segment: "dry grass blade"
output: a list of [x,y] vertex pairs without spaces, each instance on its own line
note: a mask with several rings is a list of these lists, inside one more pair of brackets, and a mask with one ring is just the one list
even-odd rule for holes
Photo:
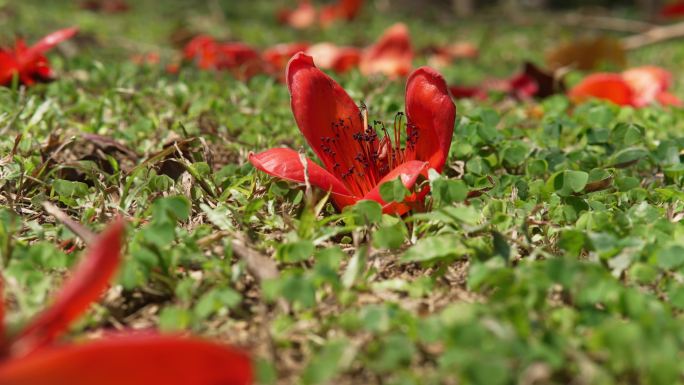
[[96,238],[96,234],[91,231],[86,227],[70,218],[67,214],[51,203],[47,202],[43,202],[43,206],[46,212],[51,215],[55,217],[58,221],[62,222],[66,227],[80,238],[87,244],[91,244],[94,240]]

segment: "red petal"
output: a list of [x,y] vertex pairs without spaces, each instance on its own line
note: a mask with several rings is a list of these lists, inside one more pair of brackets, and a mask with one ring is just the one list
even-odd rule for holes
[[[292,58],[288,64],[286,75],[288,88],[291,95],[291,107],[298,126],[313,150],[322,162],[325,168],[339,179],[344,180],[342,176],[346,170],[358,166],[354,158],[360,151],[359,144],[353,139],[353,135],[364,132],[363,123],[359,109],[343,88],[314,65],[312,57],[299,53]],[[357,190],[350,190],[360,195]]]
[[363,200],[373,200],[383,205],[383,211],[387,213],[393,213],[395,208],[394,202],[389,203],[384,202],[380,194],[380,186],[385,183],[396,179],[399,177],[404,185],[408,189],[412,189],[421,174],[427,178],[427,172],[429,168],[429,163],[420,161],[414,160],[404,163],[393,169],[378,182],[377,186],[363,197]]
[[71,27],[56,31],[44,37],[22,54],[19,58],[20,68],[34,60],[38,56],[43,54],[61,42],[74,36],[78,31],[78,27]]
[[216,65],[216,69],[226,69],[239,79],[246,80],[263,71],[263,63],[260,54],[254,48],[242,43],[236,42],[234,43],[226,43],[218,45],[217,51],[218,55],[218,59]]
[[335,72],[340,73],[344,73],[358,66],[361,58],[361,52],[358,48],[350,47],[343,47],[339,49],[338,54],[333,63],[332,68]]
[[303,29],[307,28],[311,26],[315,23],[316,19],[316,11],[314,7],[307,1],[301,1],[298,6],[298,7],[286,14],[286,23],[290,25],[291,27],[299,29]]
[[599,73],[590,75],[585,78],[578,84],[569,91],[569,97],[575,102],[581,102],[591,98],[597,98],[611,101],[616,104],[625,106],[633,104],[634,98],[634,94],[631,88],[621,75],[608,73]]
[[676,18],[684,16],[684,2],[679,2],[666,5],[661,9],[660,14],[662,17],[669,18]]
[[487,98],[487,94],[485,90],[479,87],[473,86],[459,86],[455,85],[449,87],[449,90],[453,97],[453,98],[457,99],[472,98],[480,100],[484,100]]
[[357,16],[361,9],[363,5],[363,0],[339,0],[339,9],[342,16],[348,20],[352,20]]
[[0,364],[0,384],[7,385],[148,385],[154,384],[175,385],[248,385],[253,381],[251,364],[247,355],[232,348],[198,340],[169,336],[131,336],[106,339],[94,342],[56,348],[41,349],[34,354]]
[[27,326],[14,343],[12,348],[14,353],[23,354],[29,353],[52,342],[68,328],[70,324],[89,308],[92,302],[97,300],[106,288],[120,261],[120,252],[124,227],[124,221],[119,219],[112,223],[95,241],[90,247],[86,256],[70,278],[58,293],[54,303]]
[[5,351],[7,342],[7,338],[5,328],[5,313],[4,290],[4,282],[0,274],[0,353]]
[[657,100],[658,94],[667,90],[670,86],[672,82],[672,77],[671,73],[659,67],[653,66],[643,66],[630,69],[623,72],[622,76],[632,89],[634,94],[634,104],[639,107],[651,104]]
[[7,85],[11,82],[13,78],[15,73],[19,72],[19,66],[14,56],[8,51],[0,50],[0,85]]
[[456,108],[449,94],[445,80],[439,73],[428,67],[421,67],[412,73],[408,80],[406,90],[406,110],[408,121],[412,124],[407,128],[408,136],[414,130],[418,130],[418,137],[414,156],[408,158],[429,162],[431,168],[441,172],[449,152],[451,144],[455,119]]
[[670,93],[666,92],[662,92],[657,95],[656,99],[660,104],[664,106],[668,106],[683,107],[684,105],[684,104],[681,99],[680,99],[676,96]]
[[408,28],[403,23],[397,23],[385,31],[376,44],[368,48],[364,53],[361,59],[360,66],[361,72],[365,75],[381,73],[390,77],[405,76],[410,72],[414,55],[410,39]]
[[284,43],[275,45],[265,50],[262,54],[264,61],[270,66],[269,71],[280,76],[286,67],[287,63],[292,56],[301,51],[305,51],[310,47],[309,43],[301,42],[296,42],[292,43]]
[[[304,168],[301,161],[300,154],[293,150],[285,148],[274,148],[258,154],[250,154],[249,161],[258,169],[270,175],[294,182],[303,183],[305,182]],[[325,191],[331,191],[333,198],[340,209],[347,205],[351,204],[358,199],[353,197],[345,185],[333,175],[312,161],[307,158],[307,164],[309,183],[313,186],[318,187]]]

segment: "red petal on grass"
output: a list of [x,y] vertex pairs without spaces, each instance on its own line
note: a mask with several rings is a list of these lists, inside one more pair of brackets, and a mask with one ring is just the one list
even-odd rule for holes
[[309,1],[301,1],[296,9],[285,11],[281,11],[279,19],[283,21],[292,27],[298,29],[305,29],[311,27],[316,21],[316,10]]
[[471,98],[481,100],[485,100],[487,97],[487,92],[480,87],[474,86],[460,86],[454,85],[449,87],[449,90],[454,99],[458,99]]
[[361,72],[365,75],[381,73],[387,76],[392,77],[406,76],[410,72],[414,55],[410,39],[408,28],[402,23],[397,23],[386,30],[380,38],[377,43],[368,48],[362,56],[360,64]]
[[310,47],[309,43],[301,42],[296,42],[292,43],[284,43],[275,45],[263,51],[262,56],[263,60],[268,64],[270,72],[279,75],[283,72],[290,58],[297,53],[305,51]]
[[291,106],[297,125],[313,150],[322,162],[325,168],[342,181],[341,175],[347,170],[356,166],[354,158],[358,153],[359,149],[358,143],[353,139],[354,135],[364,131],[363,123],[359,108],[340,85],[314,65],[312,57],[299,52],[289,61],[286,73],[287,83],[291,98]]
[[12,80],[14,76],[19,70],[19,66],[17,62],[15,57],[9,51],[0,50],[0,85],[8,85]]
[[175,385],[248,385],[252,383],[253,377],[250,360],[247,355],[235,349],[199,340],[168,336],[131,336],[110,338],[94,342],[62,347],[42,349],[28,356],[0,363],[0,383],[4,385],[148,385],[154,384]]
[[406,88],[406,112],[408,119],[407,135],[410,137],[415,130],[417,130],[417,140],[414,157],[408,158],[429,162],[431,167],[440,173],[445,163],[451,145],[455,120],[456,108],[449,94],[445,80],[438,72],[428,67],[421,67],[412,73],[408,80]]
[[677,2],[675,3],[669,4],[662,7],[660,11],[660,15],[665,18],[677,18],[684,17],[684,2]]
[[25,65],[36,59],[36,57],[43,54],[58,44],[74,36],[78,31],[78,27],[71,27],[56,31],[44,37],[35,44],[26,50],[19,58],[20,67]]
[[683,107],[684,105],[684,104],[681,99],[674,95],[668,92],[662,92],[657,95],[656,99],[661,105],[666,106]]
[[582,102],[588,99],[593,98],[608,100],[616,104],[624,106],[633,104],[634,98],[634,94],[631,88],[621,75],[608,73],[599,73],[590,75],[585,78],[578,84],[569,91],[569,98],[575,102]]
[[383,205],[383,211],[386,213],[394,213],[395,205],[391,204],[396,202],[385,203],[380,194],[380,186],[385,183],[400,178],[406,189],[412,189],[418,179],[422,175],[427,177],[427,172],[429,168],[429,163],[423,161],[413,160],[404,163],[393,169],[380,180],[375,188],[366,194],[362,199],[365,200],[373,200]]
[[672,77],[671,73],[662,68],[654,66],[643,66],[626,70],[622,74],[623,79],[627,82],[632,89],[634,94],[634,106],[641,107],[656,102],[660,93],[666,91],[671,85],[672,81]]
[[216,68],[220,70],[229,70],[237,79],[246,80],[264,71],[263,62],[259,53],[253,48],[243,43],[237,42],[231,43],[224,43],[217,46],[217,55]]
[[213,37],[206,35],[199,35],[188,42],[183,49],[183,56],[185,60],[191,61],[195,61],[200,69],[206,69],[213,68],[217,65],[218,55],[218,44]]
[[[305,177],[304,168],[299,153],[293,150],[285,148],[274,148],[258,154],[250,154],[249,161],[258,169],[270,175],[283,179],[299,183],[305,183]],[[349,191],[343,182],[311,160],[306,158],[309,183],[325,191],[331,191],[333,198],[340,208],[352,203],[356,200]]]
[[21,354],[31,353],[37,349],[51,343],[58,337],[65,332],[69,325],[88,309],[92,302],[96,301],[108,286],[109,282],[120,262],[120,252],[124,227],[124,220],[118,219],[111,224],[95,241],[89,248],[87,254],[73,274],[57,294],[54,303],[27,326],[13,344],[12,349],[14,353]]
[[306,54],[312,56],[315,62],[320,68],[327,69],[331,69],[338,73],[343,73],[348,71],[357,66],[358,66],[361,56],[361,52],[358,48],[350,47],[340,47],[331,43],[323,42],[311,46],[306,50]]

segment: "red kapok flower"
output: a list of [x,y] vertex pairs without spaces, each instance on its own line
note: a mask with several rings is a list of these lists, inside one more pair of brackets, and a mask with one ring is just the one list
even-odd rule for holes
[[569,97],[576,102],[581,102],[590,98],[604,99],[623,106],[643,107],[655,103],[666,105],[682,106],[682,101],[668,91],[672,81],[672,77],[670,73],[661,68],[653,66],[644,66],[630,69],[620,74],[608,73],[598,73],[587,76],[569,92]]
[[[332,199],[340,209],[363,199],[375,200],[383,205],[383,210],[387,213],[403,214],[411,208],[405,203],[385,203],[380,196],[379,185],[398,178],[411,190],[421,175],[425,176],[430,167],[441,173],[449,152],[455,119],[455,107],[449,95],[445,81],[440,74],[428,67],[422,67],[414,71],[407,80],[406,93],[406,125],[401,112],[395,117],[393,129],[388,130],[381,121],[369,123],[366,110],[361,111],[340,85],[315,66],[312,58],[299,52],[288,63],[286,78],[291,97],[291,107],[297,124],[307,141],[322,163],[322,167],[291,149],[277,148],[250,155],[249,160],[258,169],[275,176],[291,181],[303,183],[307,180],[312,185],[331,192]],[[418,200],[428,191],[424,190],[409,199]]]
[[200,69],[226,70],[230,72],[239,79],[246,80],[263,71],[263,62],[261,56],[257,50],[243,43],[237,42],[217,42],[213,37],[205,35],[199,35],[187,43],[183,51],[183,56],[186,61],[194,61]]
[[[7,335],[4,326],[4,302],[0,300],[0,384],[7,385],[146,385],[157,383],[172,385],[194,384],[199,385],[247,385],[252,383],[252,372],[249,358],[243,353],[232,348],[196,339],[148,334],[136,334],[108,337],[97,341],[74,344],[59,344],[55,342],[67,329],[72,322],[88,309],[92,301],[96,300],[106,288],[120,261],[120,252],[124,221],[119,220],[113,223],[92,245],[87,256],[58,294],[55,302],[24,329],[14,336]],[[2,295],[2,280],[0,280],[0,299]]]
[[414,54],[412,47],[408,29],[403,23],[397,23],[386,30],[380,38],[377,43],[367,48],[362,55],[360,63],[360,70],[365,76],[380,73],[390,77],[402,77],[407,75],[411,71]]
[[18,76],[21,83],[29,86],[39,81],[49,81],[54,78],[54,74],[44,54],[59,43],[72,37],[78,32],[78,28],[71,27],[54,32],[44,37],[31,47],[27,47],[22,39],[16,39],[14,49],[0,49],[0,85],[6,85],[10,84],[14,76]]

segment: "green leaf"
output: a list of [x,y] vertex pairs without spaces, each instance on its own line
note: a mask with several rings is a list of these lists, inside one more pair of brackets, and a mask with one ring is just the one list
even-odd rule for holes
[[464,252],[464,248],[455,235],[441,235],[420,239],[415,245],[405,252],[401,259],[404,262],[432,262],[455,257]]
[[410,195],[410,191],[406,188],[401,180],[398,176],[396,179],[383,183],[379,188],[380,195],[385,202],[403,202],[406,196]]
[[565,196],[569,196],[574,193],[578,193],[584,190],[589,178],[589,174],[582,171],[565,170],[556,174],[552,177],[554,189],[558,195]]

